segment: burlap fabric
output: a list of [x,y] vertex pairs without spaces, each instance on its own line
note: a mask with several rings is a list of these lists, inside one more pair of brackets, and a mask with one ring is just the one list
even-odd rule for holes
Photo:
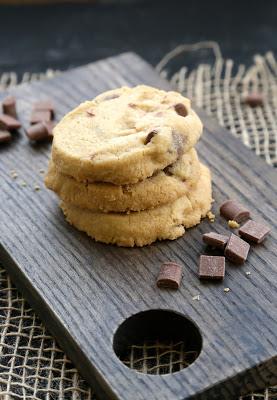
[[[253,60],[253,64],[248,67],[244,65],[237,65],[231,60],[223,60],[219,46],[214,42],[202,42],[191,45],[180,45],[162,59],[157,68],[160,73],[170,81],[174,88],[192,99],[197,106],[203,109],[217,120],[219,124],[227,128],[234,135],[239,137],[245,145],[252,149],[268,163],[276,167],[277,162],[277,63],[273,54],[269,52],[262,56],[257,54]],[[191,70],[183,65],[186,53],[196,52],[205,56],[208,49],[214,53],[215,61],[209,64],[201,63]],[[263,107],[252,108],[244,103],[244,97],[251,92],[261,92],[264,96],[264,103]],[[181,58],[179,65],[176,72],[176,61]],[[174,60],[175,70],[169,69]]]
[[[176,89],[193,99],[194,102],[216,118],[221,125],[229,129],[230,133],[240,137],[244,144],[250,147],[270,164],[276,166],[277,108],[277,64],[272,53],[255,57],[253,65],[247,68],[243,64],[236,67],[231,60],[223,60],[216,44],[210,43],[179,47],[165,57],[157,68],[163,75],[167,75]],[[28,304],[14,286],[5,271],[4,266],[0,266],[0,400],[9,400],[10,398],[40,400],[95,400],[93,391],[82,378]],[[136,343],[130,350],[129,356],[124,361],[127,365],[140,371],[155,374],[179,371],[193,360],[194,355],[185,351],[182,343]],[[192,51],[210,47],[214,52],[217,60],[212,64],[201,64],[190,70],[184,66],[171,71],[168,63],[188,50]],[[252,90],[261,90],[265,96],[265,105],[256,109],[252,109],[242,103],[242,96]],[[251,394],[242,399],[249,400],[277,400],[277,388],[267,388],[259,393]],[[5,89],[9,86],[19,83],[15,73],[5,73],[0,78],[0,88]],[[50,77],[58,72],[50,70],[43,74],[24,74],[20,81],[29,81]]]

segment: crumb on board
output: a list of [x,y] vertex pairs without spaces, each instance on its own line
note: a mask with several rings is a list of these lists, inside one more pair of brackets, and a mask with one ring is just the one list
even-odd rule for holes
[[19,184],[23,187],[26,187],[27,185],[28,184],[24,181],[23,181]]
[[13,179],[16,179],[18,176],[17,172],[15,170],[11,170],[11,173],[10,174]]
[[39,191],[40,190],[40,186],[36,185],[35,184],[34,189],[35,191]]
[[42,175],[43,173],[44,175],[45,171],[44,169],[40,169],[39,171]]
[[200,295],[196,295],[192,297],[192,300],[195,300],[200,301]]
[[230,292],[230,288],[226,287],[225,289],[224,287],[224,292],[226,293]]
[[240,227],[240,224],[236,222],[238,221],[233,220],[229,220],[228,222],[228,226],[232,229],[236,229]]
[[251,272],[250,271],[246,271],[245,273],[247,276],[251,275]]
[[214,222],[215,220],[215,214],[213,214],[210,210],[207,214],[207,216],[210,221],[210,222]]

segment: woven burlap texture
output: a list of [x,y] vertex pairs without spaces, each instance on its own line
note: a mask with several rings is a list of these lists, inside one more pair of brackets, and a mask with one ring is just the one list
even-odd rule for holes
[[[215,51],[216,61],[212,64],[201,64],[191,70],[183,66],[171,75],[165,70],[171,58],[185,50],[199,49],[204,44],[196,45],[177,48],[174,53],[170,53],[158,66],[158,70],[169,79],[175,88],[192,99],[195,104],[217,119],[220,124],[228,129],[269,163],[276,166],[277,106],[277,64],[272,53],[268,53],[264,56],[255,56],[253,65],[247,69],[243,64],[235,68],[231,60],[224,61],[214,45],[207,44]],[[0,267],[0,400],[9,400],[10,396],[17,399],[50,400],[91,400],[95,398],[93,392],[82,378],[33,311],[13,285],[3,266]],[[143,372],[157,373],[182,369],[186,363],[182,343],[173,343],[165,346],[160,343],[152,343],[151,346],[136,344],[131,348],[129,358],[124,360],[127,365]],[[26,82],[54,76],[58,72],[50,70],[43,74],[26,74],[19,80],[15,73],[7,73],[0,77],[0,88],[5,89],[22,81]],[[265,94],[265,103],[263,107],[253,109],[243,104],[242,97],[251,90],[259,90]],[[267,388],[259,393],[251,394],[243,399],[255,400],[277,400],[277,388]]]
[[[269,51],[265,56],[255,55],[253,64],[249,67],[242,65],[237,65],[231,60],[224,60],[216,42],[201,42],[193,45],[180,45],[165,56],[157,66],[158,71],[169,80],[175,89],[191,99],[194,103],[216,119],[220,125],[226,127],[234,135],[240,138],[244,144],[254,150],[257,155],[263,157],[268,164],[277,167],[277,63],[273,54]],[[168,70],[171,62],[185,53],[193,51],[202,52],[207,49],[211,49],[215,57],[215,62],[211,64],[200,64],[192,70],[185,66],[181,66],[176,72],[170,74]],[[264,99],[264,106],[253,108],[244,103],[245,96],[253,92],[263,93]]]

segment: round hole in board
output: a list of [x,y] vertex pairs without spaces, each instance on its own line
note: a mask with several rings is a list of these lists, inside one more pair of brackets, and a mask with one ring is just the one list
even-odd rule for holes
[[159,375],[168,374],[180,371],[193,363],[198,357],[202,348],[202,338],[198,327],[189,319],[182,314],[167,310],[158,309],[139,312],[126,319],[118,328],[114,336],[113,347],[118,358],[127,366],[141,373]]

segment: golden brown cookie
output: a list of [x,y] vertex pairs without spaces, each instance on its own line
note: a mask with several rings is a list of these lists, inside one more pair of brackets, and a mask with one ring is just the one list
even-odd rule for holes
[[109,213],[93,212],[70,205],[64,202],[61,203],[61,207],[65,215],[68,222],[80,230],[85,232],[97,241],[114,244],[127,247],[142,246],[149,244],[157,240],[169,239],[173,240],[183,235],[186,228],[192,227],[200,222],[201,218],[205,216],[210,209],[212,200],[211,189],[211,180],[209,168],[201,165],[201,176],[196,186],[186,195],[179,198],[173,202],[148,210],[138,212],[122,213]]
[[153,208],[173,201],[187,193],[189,189],[195,185],[199,178],[200,174],[200,163],[195,149],[192,149],[179,158],[174,164],[146,179],[133,185],[125,185],[121,186],[108,183],[90,183],[78,182],[73,178],[63,174],[58,171],[53,162],[50,162],[50,166],[45,181],[47,187],[57,193],[61,200],[68,204],[93,211],[109,212],[111,211],[115,212],[138,211]]
[[54,130],[54,139],[52,149],[52,156],[54,164],[59,172],[73,177],[79,181],[98,181],[119,184],[132,184],[150,177],[156,172],[175,162],[182,154],[192,148],[198,140],[202,132],[202,123],[196,114],[191,108],[190,101],[177,92],[166,92],[152,87],[140,85],[134,88],[124,87],[104,93],[92,100],[83,103],[64,117],[57,125]]

